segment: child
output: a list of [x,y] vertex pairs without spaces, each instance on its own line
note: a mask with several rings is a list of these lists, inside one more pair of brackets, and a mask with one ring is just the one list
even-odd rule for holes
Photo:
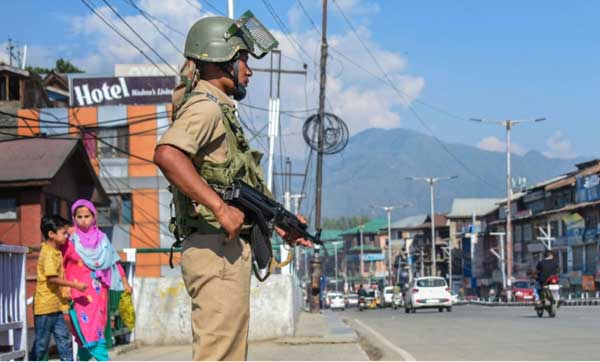
[[93,357],[97,360],[109,360],[104,331],[107,323],[109,290],[118,290],[132,293],[120,263],[118,255],[108,238],[96,225],[96,209],[89,200],[80,199],[74,203],[71,209],[74,225],[74,231],[69,242],[64,249],[64,263],[68,277],[72,279],[87,285],[87,291],[71,290],[72,307],[69,311],[74,328],[76,332],[79,346],[78,355],[80,360],[88,360]]
[[67,242],[68,237],[67,228],[69,223],[58,215],[43,216],[40,228],[45,240],[41,246],[37,268],[37,283],[34,298],[34,313],[35,339],[30,356],[30,360],[43,360],[47,353],[51,333],[54,335],[60,359],[64,361],[72,360],[73,356],[71,344],[71,334],[67,328],[63,314],[69,308],[61,287],[70,287],[82,291],[86,290],[86,285],[82,283],[69,281],[64,279],[64,273],[62,255],[59,248]]

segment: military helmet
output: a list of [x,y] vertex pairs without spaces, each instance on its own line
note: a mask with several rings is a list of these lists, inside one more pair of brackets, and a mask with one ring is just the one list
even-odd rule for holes
[[216,16],[203,18],[194,23],[188,33],[185,44],[184,56],[202,61],[219,63],[231,61],[240,50],[246,50],[256,58],[260,59],[279,44],[273,36],[251,12],[247,11],[237,20]]

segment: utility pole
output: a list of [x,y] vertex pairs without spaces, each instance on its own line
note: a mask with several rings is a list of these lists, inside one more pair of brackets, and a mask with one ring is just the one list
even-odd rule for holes
[[507,285],[506,270],[506,263],[504,243],[504,237],[506,233],[504,232],[493,232],[489,234],[492,235],[501,237],[500,238],[500,254],[499,254],[493,249],[491,249],[491,252],[499,259],[501,267],[501,271],[503,290],[506,290]]
[[234,19],[234,0],[228,0],[228,16],[230,19]]
[[393,285],[392,268],[392,254],[391,249],[392,249],[391,226],[391,212],[395,209],[399,207],[407,207],[411,205],[406,204],[402,204],[397,206],[375,206],[371,205],[372,208],[380,208],[384,210],[387,214],[388,230],[388,241],[387,245],[388,263],[388,281],[389,285]]
[[12,43],[12,39],[8,37],[8,41],[6,49],[8,50],[9,61],[9,65],[12,66],[14,45]]
[[[507,276],[509,287],[512,283],[513,263],[513,254],[512,219],[512,197],[511,174],[511,154],[510,149],[511,145],[510,136],[510,132],[513,126],[521,123],[538,122],[544,121],[546,118],[539,118],[532,120],[513,120],[491,121],[487,121],[482,119],[472,118],[472,121],[483,123],[501,124],[506,130],[506,145],[507,167],[506,182],[507,190],[506,227],[506,240],[507,262]],[[509,288],[507,297],[510,297],[510,290]]]
[[[270,54],[270,68],[253,68],[253,72],[265,72],[270,74],[269,100],[268,111],[268,133],[267,133],[269,142],[267,168],[267,186],[269,190],[272,190],[274,174],[274,160],[275,144],[276,140],[279,135],[280,123],[280,96],[281,74],[288,74],[307,75],[306,65],[304,65],[304,70],[283,70],[281,65],[282,57],[281,50],[275,49]],[[273,95],[273,74],[277,74],[276,83],[276,95],[274,99]],[[277,60],[278,68],[273,68],[274,55],[278,56]],[[230,10],[233,6],[232,3]]]
[[[325,95],[326,87],[326,65],[328,45],[327,44],[327,0],[322,0],[322,31],[321,48],[320,71],[319,105],[318,114],[319,123],[318,128],[318,145],[317,162],[316,179],[315,226],[318,233],[321,229],[321,223],[322,177],[323,160],[324,132]],[[312,288],[311,312],[320,312],[319,299],[319,285],[321,274],[321,264],[318,250],[316,248],[312,262]]]
[[432,241],[431,252],[432,256],[431,257],[432,262],[431,275],[433,276],[437,276],[436,257],[436,246],[435,223],[435,216],[434,193],[434,187],[437,182],[445,180],[450,180],[458,178],[458,176],[451,176],[447,177],[408,177],[404,179],[419,181],[424,181],[429,184],[430,188],[431,219],[431,237]]

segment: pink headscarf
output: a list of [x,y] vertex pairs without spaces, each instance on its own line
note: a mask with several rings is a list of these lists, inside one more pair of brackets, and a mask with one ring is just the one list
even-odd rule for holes
[[[72,205],[71,210],[75,232],[78,234],[81,245],[87,249],[95,249],[99,246],[100,242],[106,235],[97,227],[96,221],[97,217],[97,212],[92,202],[84,199],[79,199]],[[84,231],[79,228],[76,222],[75,214],[77,209],[82,206],[86,207],[93,214],[94,218],[93,222],[87,231]]]

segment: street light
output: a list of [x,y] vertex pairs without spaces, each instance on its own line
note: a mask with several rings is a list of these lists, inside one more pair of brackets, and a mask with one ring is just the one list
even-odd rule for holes
[[447,180],[452,180],[458,178],[458,176],[446,176],[444,177],[405,177],[406,180],[420,181],[424,181],[429,184],[430,188],[431,215],[431,226],[432,248],[432,268],[431,272],[432,276],[437,276],[436,259],[436,246],[435,227],[434,192],[434,186],[437,182]]
[[337,254],[338,246],[343,243],[341,242],[333,242],[332,244],[334,247],[334,253],[335,273],[335,289],[337,293],[338,291],[338,261]]
[[362,280],[364,273],[364,258],[363,237],[363,233],[364,225],[360,225],[359,227],[360,235],[360,276]]
[[394,209],[402,207],[403,208],[411,206],[410,204],[398,204],[400,205],[388,206],[380,206],[370,205],[371,208],[378,208],[382,209],[387,213],[388,229],[388,268],[388,273],[389,285],[393,284],[392,276],[392,272],[391,259],[392,259],[391,248],[392,239],[391,238],[391,213]]
[[511,208],[512,200],[511,173],[511,158],[510,149],[511,145],[510,136],[510,130],[515,125],[523,123],[536,123],[544,121],[546,118],[538,118],[531,120],[507,120],[493,121],[473,118],[469,120],[480,123],[499,124],[506,128],[506,143],[507,165],[507,174],[506,178],[507,196],[506,223],[506,233],[507,271],[507,277],[510,287],[513,269],[513,249],[512,226],[512,212]]

